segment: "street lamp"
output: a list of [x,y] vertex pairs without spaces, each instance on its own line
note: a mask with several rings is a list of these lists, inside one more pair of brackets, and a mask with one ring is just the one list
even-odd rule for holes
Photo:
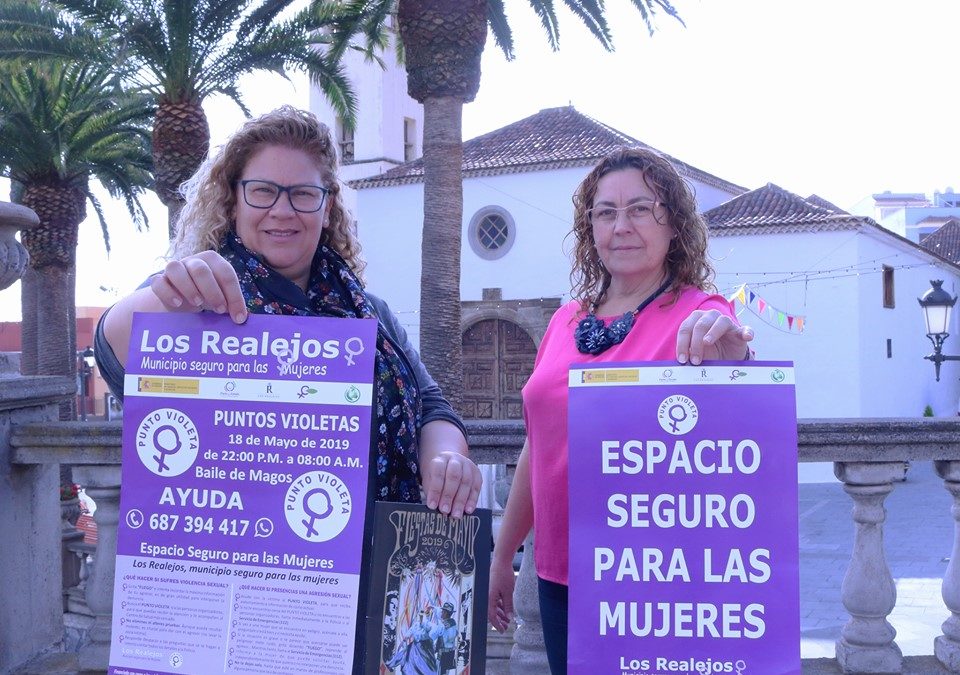
[[943,354],[941,350],[945,339],[949,336],[948,329],[950,322],[952,310],[957,300],[941,287],[943,280],[931,280],[932,288],[928,289],[918,301],[923,310],[926,326],[927,336],[933,344],[934,352],[924,357],[935,364],[936,380],[939,381],[940,369],[942,362],[960,360],[960,356],[948,355]]
[[89,345],[85,349],[77,353],[78,358],[79,372],[81,383],[81,421],[87,421],[87,399],[89,395],[89,382],[92,375],[92,371],[95,364],[94,351]]

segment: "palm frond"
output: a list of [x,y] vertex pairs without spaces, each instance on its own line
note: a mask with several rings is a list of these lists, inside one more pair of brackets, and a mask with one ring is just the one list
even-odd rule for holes
[[504,4],[504,0],[488,0],[488,14],[487,19],[490,30],[494,37],[495,43],[501,50],[508,61],[513,60],[515,56],[512,30],[507,19]]
[[88,191],[91,176],[102,184],[111,196],[124,200],[136,226],[141,227],[147,223],[140,197],[152,184],[149,125],[152,104],[142,95],[127,95],[119,89],[116,75],[104,64],[67,63],[51,61],[37,63],[15,70],[9,65],[0,66],[0,163],[2,173],[26,185],[34,184],[57,185],[83,190],[91,200],[100,219],[107,247],[109,240],[100,206]]
[[549,45],[553,51],[559,50],[559,27],[553,0],[528,0],[531,7],[540,19],[542,27],[546,30]]
[[99,222],[106,252],[109,254],[111,250],[110,248],[109,229],[104,214],[103,209],[101,204],[94,194],[87,188],[84,193],[93,206]]
[[564,4],[575,14],[607,51],[613,51],[613,45],[608,23],[605,18],[602,0],[564,0]]
[[236,30],[238,40],[257,39],[264,31],[275,23],[281,13],[293,4],[293,0],[266,0],[244,18]]

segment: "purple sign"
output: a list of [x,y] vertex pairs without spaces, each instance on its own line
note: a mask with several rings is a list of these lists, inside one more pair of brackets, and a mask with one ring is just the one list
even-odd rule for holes
[[253,315],[241,326],[216,315],[136,314],[124,386],[123,466],[109,674],[182,673],[209,674],[279,673],[344,674],[352,673],[368,480],[373,367],[376,351],[376,320]]
[[573,365],[569,377],[570,566],[569,571],[569,672],[629,675],[673,675],[677,673],[755,675],[800,674],[796,406],[791,362],[710,363],[700,366],[679,366],[674,363],[605,364],[595,367]]

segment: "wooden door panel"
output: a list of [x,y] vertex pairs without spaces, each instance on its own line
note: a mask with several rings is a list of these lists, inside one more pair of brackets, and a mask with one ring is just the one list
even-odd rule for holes
[[519,325],[504,320],[492,319],[479,322],[471,326],[463,335],[464,408],[462,413],[466,419],[522,419],[522,404],[521,391],[532,371],[536,355],[536,349],[532,339]]

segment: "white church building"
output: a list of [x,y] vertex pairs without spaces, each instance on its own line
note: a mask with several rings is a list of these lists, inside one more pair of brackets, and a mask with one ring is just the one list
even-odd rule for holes
[[[933,365],[921,358],[931,351],[917,300],[936,278],[955,294],[960,286],[960,267],[863,217],[852,215],[814,195],[806,199],[771,184],[751,191],[671,157],[695,191],[710,228],[710,252],[718,289],[733,300],[741,321],[755,327],[757,358],[795,362],[799,417],[858,417],[919,416],[928,404],[938,416],[955,415],[960,394],[960,365],[944,363],[940,383],[934,381]],[[618,145],[650,147],[569,107],[546,109],[504,127],[464,142],[461,294],[463,318],[466,417],[520,418],[519,394],[550,316],[569,296],[571,200],[575,187],[599,158]],[[365,260],[367,286],[390,304],[416,343],[419,334],[420,308],[421,236],[423,205],[422,108],[406,96],[403,68],[357,63],[361,113],[355,133],[348,134],[319,96],[311,96],[311,106],[337,133],[348,183],[347,199],[356,218]]]

